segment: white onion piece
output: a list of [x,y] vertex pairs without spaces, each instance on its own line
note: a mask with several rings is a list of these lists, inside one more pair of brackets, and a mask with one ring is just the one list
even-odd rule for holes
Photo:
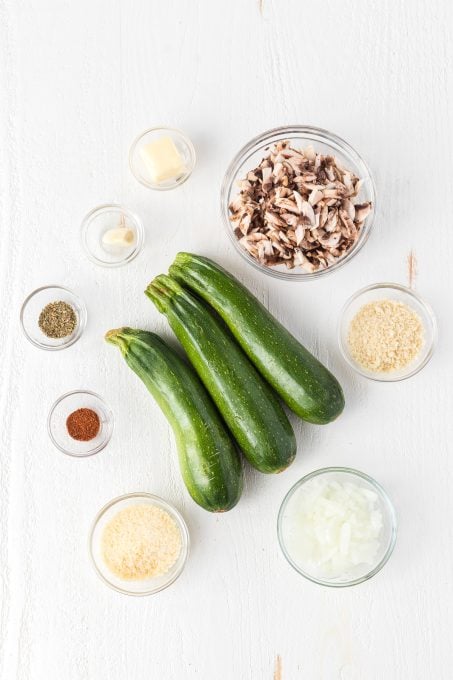
[[360,565],[374,567],[380,546],[380,536],[383,526],[383,518],[377,493],[354,482],[339,482],[319,477],[310,479],[297,490],[289,501],[286,509],[284,530],[286,547],[294,562],[310,575],[328,578],[344,578]]

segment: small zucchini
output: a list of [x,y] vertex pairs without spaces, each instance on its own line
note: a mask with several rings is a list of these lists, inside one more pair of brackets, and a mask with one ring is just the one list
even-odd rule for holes
[[159,336],[150,332],[128,328],[121,328],[107,332],[105,340],[119,347],[128,365],[139,377],[156,400],[171,425],[175,435],[182,477],[191,496],[198,505],[211,512],[224,512],[235,506],[240,497],[243,484],[242,466],[239,455],[215,407],[196,374]]
[[183,286],[192,290],[217,311],[252,362],[285,402],[300,418],[315,424],[326,424],[337,418],[344,408],[344,398],[342,388],[331,372],[308,351],[236,278],[208,258],[184,252],[178,254],[169,271],[171,276]]
[[155,278],[146,290],[146,294],[154,303],[158,310],[166,315],[169,323],[248,461],[261,472],[274,473],[282,471],[293,461],[296,451],[296,443],[294,433],[286,415],[275,394],[259,374],[219,318],[189,292],[168,276],[162,275]]

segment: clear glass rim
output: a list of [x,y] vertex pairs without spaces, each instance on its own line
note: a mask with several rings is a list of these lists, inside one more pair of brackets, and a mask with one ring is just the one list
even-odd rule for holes
[[[98,453],[106,447],[110,441],[114,430],[114,420],[113,413],[102,397],[98,394],[89,390],[72,390],[63,394],[52,404],[47,420],[47,428],[49,437],[56,448],[63,453],[73,458],[88,458]],[[60,445],[54,438],[51,427],[52,417],[59,404],[67,398],[74,395],[88,395],[95,398],[102,404],[106,414],[109,426],[109,430],[108,435],[99,445],[85,453],[74,453],[69,451]]]
[[[342,267],[354,257],[362,248],[368,239],[375,221],[377,212],[376,189],[373,177],[368,165],[353,147],[343,139],[335,134],[325,129],[306,125],[289,125],[268,130],[255,137],[240,149],[228,166],[221,187],[220,204],[223,223],[229,238],[237,251],[246,262],[262,273],[282,280],[301,281],[310,281],[332,273]],[[244,157],[256,146],[266,142],[272,143],[272,139],[276,136],[291,136],[291,133],[315,135],[327,143],[337,144],[347,156],[350,156],[355,163],[362,166],[366,174],[360,178],[365,180],[369,183],[373,210],[367,219],[359,239],[349,253],[328,268],[316,272],[292,273],[277,270],[260,264],[241,247],[233,232],[229,218],[228,198],[238,167],[244,161]]]
[[[170,191],[184,184],[190,177],[195,167],[197,159],[195,149],[193,144],[183,131],[178,128],[165,126],[153,126],[136,136],[130,147],[128,159],[131,173],[138,182],[147,188],[158,191]],[[191,165],[186,174],[183,175],[180,180],[169,186],[164,186],[145,181],[146,180],[136,173],[134,166],[134,158],[138,144],[148,134],[155,132],[167,132],[175,134],[183,139],[189,150],[191,157]]]
[[[91,561],[95,571],[99,578],[109,587],[119,593],[135,597],[148,596],[159,592],[167,588],[175,582],[184,570],[189,555],[190,547],[190,537],[187,525],[181,513],[172,505],[167,501],[157,495],[146,492],[133,492],[116,497],[104,505],[97,514],[92,524],[88,539],[88,548]],[[159,587],[140,592],[134,592],[117,586],[108,580],[98,568],[93,552],[93,544],[94,534],[99,522],[107,511],[115,505],[121,502],[135,498],[142,498],[148,501],[156,501],[161,504],[169,511],[170,515],[176,518],[181,533],[182,543],[183,559],[180,566],[170,579]]]
[[[335,588],[341,588],[355,586],[368,580],[378,573],[382,569],[389,559],[394,549],[397,536],[397,519],[395,510],[393,504],[384,488],[375,480],[365,473],[353,468],[337,466],[338,467],[327,467],[316,470],[304,476],[293,485],[286,494],[281,504],[278,515],[277,522],[277,535],[280,548],[287,562],[301,575],[308,580],[319,585]],[[314,577],[306,572],[298,566],[290,556],[287,550],[283,539],[282,528],[283,514],[290,499],[296,490],[305,483],[311,479],[327,473],[343,473],[350,474],[364,480],[373,486],[387,507],[391,521],[391,536],[385,553],[377,565],[371,570],[359,578],[350,581],[338,582],[334,582]]]
[[[428,363],[432,357],[437,344],[438,334],[438,330],[436,317],[432,308],[421,296],[412,289],[401,284],[389,282],[382,282],[369,285],[362,288],[352,295],[348,299],[341,309],[337,326],[337,336],[340,353],[347,364],[358,374],[372,381],[385,383],[398,382],[405,380],[419,373]],[[424,310],[430,322],[432,334],[432,340],[422,361],[414,366],[412,370],[402,375],[392,377],[392,374],[372,375],[361,369],[361,367],[352,360],[343,342],[342,335],[342,327],[344,318],[350,307],[358,298],[367,293],[374,290],[384,290],[389,289],[396,290],[414,299]]]
[[[114,203],[110,204],[106,203],[95,207],[86,214],[81,223],[81,239],[83,248],[89,260],[99,266],[110,268],[120,267],[126,265],[137,257],[143,249],[145,238],[143,223],[136,213],[125,207],[120,204]],[[91,251],[87,244],[87,234],[91,220],[95,214],[106,209],[112,209],[121,211],[133,221],[136,228],[136,243],[134,248],[128,256],[117,262],[108,262],[96,257]]]
[[[82,335],[87,323],[87,309],[85,304],[81,298],[69,289],[63,286],[55,284],[51,284],[37,288],[27,296],[22,304],[20,311],[20,324],[24,335],[31,344],[46,351],[58,351],[69,347],[77,342]],[[79,323],[76,331],[73,335],[69,336],[69,340],[58,345],[48,345],[40,342],[32,338],[27,331],[24,322],[24,314],[27,306],[31,299],[41,292],[52,289],[63,291],[73,298],[77,304],[79,313]]]

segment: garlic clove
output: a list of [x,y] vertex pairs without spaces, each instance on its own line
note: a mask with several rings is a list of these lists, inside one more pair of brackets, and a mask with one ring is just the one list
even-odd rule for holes
[[129,228],[121,227],[108,229],[102,236],[102,245],[107,246],[121,246],[125,247],[129,246],[133,244],[135,239],[135,234],[133,230]]

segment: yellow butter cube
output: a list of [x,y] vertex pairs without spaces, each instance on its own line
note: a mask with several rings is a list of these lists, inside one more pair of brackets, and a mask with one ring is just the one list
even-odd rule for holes
[[168,136],[164,136],[157,139],[143,146],[139,152],[148,172],[151,181],[155,183],[160,183],[177,177],[187,171],[182,158],[172,138]]

